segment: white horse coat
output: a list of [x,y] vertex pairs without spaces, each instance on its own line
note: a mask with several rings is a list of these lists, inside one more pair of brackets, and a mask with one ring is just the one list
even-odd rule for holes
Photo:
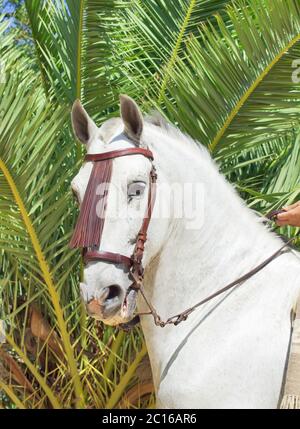
[[[222,177],[206,150],[171,126],[159,126],[143,121],[136,104],[126,96],[120,99],[122,119],[109,120],[98,129],[78,102],[73,111],[73,123],[76,134],[87,146],[88,153],[98,153],[134,146],[130,138],[138,132],[141,144],[148,146],[153,153],[158,176],[158,195],[150,225],[144,258],[145,274],[144,288],[152,303],[164,320],[184,310],[252,269],[281,247],[283,242],[265,228],[255,214],[249,210],[230,184]],[[205,304],[178,326],[156,327],[151,316],[142,316],[141,323],[149,353],[157,396],[157,406],[163,408],[276,408],[280,397],[291,331],[291,312],[300,291],[300,263],[295,252],[287,251],[243,284]],[[85,267],[82,293],[86,303],[95,296],[107,309],[117,309],[109,318],[98,315],[105,323],[114,324],[122,322],[119,311],[122,300],[130,282],[125,273],[113,265],[102,262],[94,262]],[[121,198],[121,210],[128,204],[127,217],[111,215],[115,212],[113,190],[109,192],[106,217],[101,248],[130,256],[134,246],[134,238],[141,225],[141,220],[136,220],[133,214],[140,213],[140,219],[144,216],[147,197],[147,187],[144,195],[133,201]],[[200,184],[201,198],[200,214],[197,225],[184,216],[179,216],[172,210],[164,192],[166,185],[178,185],[182,189],[187,185]],[[151,168],[149,161],[138,155],[114,160],[112,184],[126,194],[126,187],[121,183],[146,182]],[[82,202],[92,167],[88,161],[71,183]],[[191,186],[186,192],[176,194],[176,206],[185,207]],[[109,299],[104,292],[108,286],[118,284],[120,294]],[[148,311],[147,307],[140,296],[138,300],[138,311]]]

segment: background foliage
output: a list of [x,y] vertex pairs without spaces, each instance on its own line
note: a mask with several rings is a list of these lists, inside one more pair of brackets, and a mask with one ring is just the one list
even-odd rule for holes
[[[5,82],[0,83],[0,287],[2,301],[2,315],[7,327],[7,340],[0,348],[0,402],[2,407],[34,408],[111,407],[154,406],[153,387],[142,336],[138,329],[128,335],[88,319],[79,299],[78,285],[82,268],[78,252],[68,250],[68,244],[77,211],[70,194],[69,183],[81,163],[83,148],[73,140],[69,118],[70,108],[75,98],[80,98],[97,123],[118,114],[118,95],[123,92],[135,97],[144,110],[157,109],[168,119],[210,149],[221,170],[238,189],[251,207],[261,212],[290,203],[299,198],[300,154],[299,150],[300,48],[300,5],[298,0],[176,0],[169,2],[162,0],[14,0],[0,0],[0,50],[1,68],[5,67]],[[290,235],[296,231],[288,227],[283,233]]]

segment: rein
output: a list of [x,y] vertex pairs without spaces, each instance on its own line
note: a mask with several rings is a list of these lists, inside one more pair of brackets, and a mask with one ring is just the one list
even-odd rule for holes
[[[254,268],[237,279],[231,282],[222,288],[208,296],[182,312],[170,317],[165,321],[163,321],[145,295],[142,285],[138,288],[150,310],[148,313],[139,313],[131,322],[120,325],[122,329],[129,330],[139,322],[141,316],[148,315],[152,315],[156,326],[163,327],[170,325],[176,326],[182,322],[187,320],[188,316],[201,306],[227,291],[243,283],[252,277],[268,265],[279,256],[283,254],[283,250],[289,246],[298,237],[295,236],[282,245],[279,249]],[[266,214],[265,218],[269,220],[274,220],[279,214],[285,211],[283,210],[275,210]]]
[[[157,176],[153,161],[153,154],[149,149],[137,148],[129,148],[98,154],[87,154],[84,159],[93,163],[93,168],[81,207],[80,212],[70,244],[71,249],[81,247],[83,251],[83,258],[85,263],[92,261],[103,261],[123,267],[128,273],[133,282],[128,289],[127,294],[132,290],[139,291],[149,308],[149,312],[137,314],[132,320],[127,323],[118,325],[124,330],[128,330],[137,324],[140,320],[140,316],[152,315],[156,326],[163,327],[170,325],[176,326],[187,319],[189,315],[202,305],[236,286],[241,284],[256,274],[282,254],[284,249],[298,237],[291,238],[272,255],[248,272],[184,311],[163,321],[147,297],[143,288],[144,270],[142,262],[144,253],[144,247],[147,240],[147,233],[155,201]],[[133,254],[128,256],[100,250],[101,239],[104,225],[108,190],[113,168],[113,159],[132,155],[141,155],[149,159],[152,165],[149,178],[149,186],[147,208],[136,241]],[[269,212],[265,217],[272,220],[282,211]],[[102,188],[102,192],[98,192],[98,187]]]
[[164,327],[171,324],[176,326],[183,321],[187,320],[188,316],[193,312],[199,307],[227,291],[240,284],[241,284],[253,276],[260,271],[276,258],[281,255],[283,250],[298,237],[294,237],[289,240],[279,249],[269,257],[250,271],[245,274],[232,282],[226,285],[226,286],[210,295],[184,311],[169,318],[165,321],[162,321],[160,317],[157,313],[155,309],[147,299],[141,286],[140,285],[140,290],[142,295],[150,309],[150,313],[141,313],[136,316],[147,315],[152,315],[157,326]]

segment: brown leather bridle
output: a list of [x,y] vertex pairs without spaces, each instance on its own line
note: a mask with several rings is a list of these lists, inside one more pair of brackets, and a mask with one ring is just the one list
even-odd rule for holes
[[[131,289],[139,289],[143,280],[144,270],[142,263],[144,252],[144,247],[147,240],[147,232],[151,218],[156,195],[156,183],[157,177],[153,161],[153,154],[149,149],[139,148],[129,148],[97,154],[88,154],[84,157],[86,161],[95,163],[103,163],[124,156],[141,155],[149,159],[152,165],[149,177],[149,185],[148,198],[145,216],[144,216],[141,227],[138,233],[132,256],[127,256],[120,254],[95,249],[95,247],[99,248],[104,224],[107,192],[102,202],[103,210],[102,209],[103,223],[99,229],[100,237],[93,237],[93,231],[89,231],[96,224],[96,213],[92,213],[95,208],[89,207],[88,195],[88,191],[91,187],[95,193],[96,189],[93,181],[97,180],[94,174],[91,175],[85,196],[82,203],[81,210],[86,212],[87,216],[79,217],[70,244],[70,248],[82,247],[84,262],[88,263],[92,261],[102,261],[119,265],[129,272],[133,282]],[[105,176],[109,182],[111,176],[111,172]],[[86,232],[91,232],[88,239],[86,237]]]
[[[143,289],[144,268],[142,263],[144,252],[144,247],[147,240],[147,232],[151,218],[156,195],[156,186],[157,176],[155,168],[153,164],[153,154],[149,149],[137,148],[129,148],[98,154],[87,154],[84,159],[89,162],[93,162],[94,166],[82,204],[79,217],[70,244],[71,248],[81,247],[83,250],[83,256],[85,264],[92,261],[102,261],[120,266],[127,270],[133,282],[129,289],[134,289],[140,292],[149,308],[150,312],[138,314],[130,323],[120,325],[126,330],[138,323],[140,315],[152,315],[157,326],[164,327],[167,325],[177,325],[183,321],[187,320],[189,315],[202,305],[236,286],[240,285],[260,271],[276,258],[282,254],[284,249],[296,239],[298,235],[289,240],[285,243],[273,254],[251,270],[245,274],[199,302],[182,312],[163,321],[147,298]],[[142,222],[142,225],[138,233],[133,253],[130,257],[120,254],[99,250],[104,223],[105,215],[107,191],[102,201],[102,222],[97,221],[96,211],[95,207],[97,202],[95,199],[97,181],[110,181],[112,169],[112,160],[116,158],[130,155],[141,155],[147,158],[151,161],[152,167],[150,172],[148,198],[146,212]],[[271,212],[265,216],[271,220],[276,217],[280,210]]]

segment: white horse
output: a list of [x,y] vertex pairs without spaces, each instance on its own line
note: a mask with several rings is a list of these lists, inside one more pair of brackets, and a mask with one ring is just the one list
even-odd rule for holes
[[[121,118],[110,119],[98,128],[78,101],[74,103],[72,114],[73,127],[77,136],[87,147],[87,154],[100,153],[134,146],[133,140],[153,151],[158,177],[158,195],[150,224],[144,257],[145,274],[144,287],[147,295],[164,320],[180,312],[249,271],[281,247],[283,242],[266,228],[221,175],[205,149],[171,125],[161,123],[157,120],[144,120],[135,102],[127,96],[121,96]],[[157,406],[163,408],[276,408],[280,397],[291,332],[291,312],[300,291],[300,266],[298,257],[293,251],[287,251],[243,284],[216,298],[197,310],[184,322],[178,326],[156,327],[151,316],[142,316],[141,323],[149,352],[157,398]],[[148,194],[150,161],[141,154],[114,159],[110,190],[108,195],[105,225],[100,248],[130,256],[145,212]],[[131,283],[126,273],[115,265],[104,262],[91,262],[85,268],[81,292],[91,314],[107,324],[113,325],[124,322],[120,310],[126,291]],[[185,216],[178,216],[173,210],[168,216],[164,215],[170,207],[164,185],[178,184],[183,186],[187,184],[201,184],[201,215],[198,226]],[[72,187],[81,202],[92,170],[92,162],[86,162],[72,182]],[[175,195],[184,209],[188,201],[185,191]],[[147,311],[144,301],[138,298],[138,311]],[[100,305],[92,310],[87,304],[96,299]],[[117,209],[115,194],[117,188],[120,192]]]

